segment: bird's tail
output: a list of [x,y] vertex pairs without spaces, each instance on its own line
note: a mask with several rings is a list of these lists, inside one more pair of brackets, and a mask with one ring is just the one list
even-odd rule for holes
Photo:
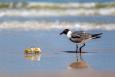
[[99,33],[97,34],[92,34],[92,39],[94,39],[101,38],[101,35],[104,33]]

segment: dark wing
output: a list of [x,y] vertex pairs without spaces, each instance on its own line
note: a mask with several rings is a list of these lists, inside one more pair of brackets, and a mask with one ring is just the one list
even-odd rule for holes
[[72,38],[76,38],[87,39],[91,38],[91,34],[87,33],[83,31],[77,31],[72,33]]
[[84,32],[82,31],[76,31],[72,33],[72,38],[80,38],[82,33]]

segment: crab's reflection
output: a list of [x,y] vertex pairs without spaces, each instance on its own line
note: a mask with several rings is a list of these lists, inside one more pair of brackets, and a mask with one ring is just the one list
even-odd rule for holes
[[69,69],[84,69],[88,68],[88,66],[87,62],[83,60],[82,55],[85,53],[78,53],[76,57],[77,57],[75,62],[73,62],[69,65]]
[[41,55],[42,54],[24,54],[25,59],[27,59],[33,61],[40,61]]

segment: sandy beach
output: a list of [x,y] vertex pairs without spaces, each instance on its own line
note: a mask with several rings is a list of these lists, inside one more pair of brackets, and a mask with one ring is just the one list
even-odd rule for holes
[[[11,77],[15,76],[30,77],[34,76],[35,77],[48,77],[48,75],[54,77],[52,76],[61,77],[84,77],[82,76],[91,77],[106,77],[104,76],[110,77],[114,77],[115,66],[114,63],[114,40],[115,36],[110,34],[114,33],[114,31],[98,30],[100,31],[95,30],[91,31],[88,30],[87,32],[94,33],[98,32],[102,32],[104,33],[102,38],[100,39],[90,41],[82,51],[87,52],[82,54],[82,58],[80,58],[79,53],[77,57],[75,51],[75,45],[68,40],[65,36],[60,36],[59,33],[64,29],[51,29],[45,30],[47,29],[37,30],[30,30],[26,31],[22,30],[13,30],[7,29],[9,30],[1,30],[0,34],[1,40],[0,38],[1,45],[0,52],[1,50],[0,58],[1,56],[0,61],[1,59],[2,63],[0,63],[1,70],[0,70],[2,77]],[[38,55],[24,55],[24,50],[25,48],[29,48],[32,47],[40,47],[42,51],[42,53]],[[77,62],[77,58],[79,59]],[[47,37],[49,37],[50,35],[50,38]],[[109,42],[108,40],[109,38]],[[106,39],[106,43],[105,41]]]
[[[114,62],[115,56],[115,33],[115,1],[113,0],[94,0],[96,1],[88,0],[69,0],[38,0],[31,0],[25,1],[19,0],[21,1],[15,0],[10,1],[8,0],[0,1],[0,77],[115,77],[115,60]],[[75,53],[76,51],[76,47],[75,43],[73,43],[64,35],[60,35],[60,33],[65,29],[70,29],[72,32],[77,31],[84,31],[91,34],[95,34],[99,33],[102,37],[101,38],[97,37],[99,39],[94,39],[90,41],[87,42],[85,47],[82,49],[82,53]],[[70,37],[69,34],[68,37]]]

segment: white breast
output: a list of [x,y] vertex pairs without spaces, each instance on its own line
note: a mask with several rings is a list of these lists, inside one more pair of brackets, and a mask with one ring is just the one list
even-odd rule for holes
[[67,36],[68,38],[72,38],[71,37],[72,32],[70,31],[68,31]]

